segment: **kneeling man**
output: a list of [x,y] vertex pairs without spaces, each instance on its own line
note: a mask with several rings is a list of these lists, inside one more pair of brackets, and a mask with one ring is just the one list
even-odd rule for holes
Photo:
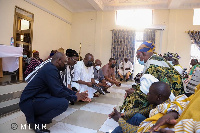
[[[42,124],[47,124],[51,123],[52,119],[67,110],[69,101],[72,101],[87,100],[87,96],[88,96],[87,92],[80,93],[76,93],[66,87],[63,83],[60,76],[59,72],[64,70],[66,67],[67,59],[65,55],[59,52],[57,52],[49,63],[45,64],[32,80],[29,82],[22,93],[19,104],[21,111],[25,114],[27,122],[36,133],[51,132],[48,130],[41,129]],[[36,124],[40,126],[36,130],[35,126]]]

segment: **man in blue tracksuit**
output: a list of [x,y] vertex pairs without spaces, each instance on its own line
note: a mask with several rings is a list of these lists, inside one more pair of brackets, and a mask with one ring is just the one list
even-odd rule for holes
[[[67,110],[69,101],[76,101],[88,99],[87,98],[88,95],[87,92],[80,93],[76,93],[65,86],[64,85],[60,77],[60,71],[62,71],[66,68],[67,60],[66,56],[63,54],[59,52],[58,52],[52,57],[52,61],[43,66],[39,72],[37,74],[28,84],[23,91],[21,96],[19,105],[21,110],[25,115],[26,117],[27,123],[32,125],[39,124],[39,125],[51,123],[52,119],[56,116],[62,113]],[[35,131],[36,133],[49,132],[51,132],[49,130],[37,129],[33,127],[32,127]]]

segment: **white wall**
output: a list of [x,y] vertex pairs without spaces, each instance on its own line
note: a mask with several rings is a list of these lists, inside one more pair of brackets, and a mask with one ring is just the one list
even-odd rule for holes
[[[30,4],[23,0],[0,0],[0,30],[1,28],[0,37],[0,44],[10,45],[10,39],[13,35],[13,31],[14,13],[15,6],[17,6],[26,10],[34,14],[33,33],[33,40],[32,47],[40,52],[40,58],[45,59],[49,54],[52,49],[57,49],[61,47],[65,49],[69,48],[70,44],[71,34],[71,25],[59,19],[40,9]],[[31,0],[31,2],[33,2],[55,14],[70,22],[72,17],[72,13],[68,11],[53,0],[48,0],[48,2],[45,0]]]
[[[86,54],[87,52],[91,52],[95,57],[102,60],[103,65],[107,63],[109,58],[111,57],[111,53],[112,33],[110,30],[115,29],[130,29],[126,27],[115,25],[115,11],[108,11],[106,12],[91,12],[77,13],[73,13],[72,18],[72,25],[71,44],[70,46],[79,51],[79,43],[82,42],[82,56]],[[193,30],[198,30],[199,26],[193,26],[193,10],[153,10],[153,24],[158,25],[165,25],[166,27],[163,33],[161,52],[161,54],[168,52],[177,52],[181,56],[180,63],[183,67],[189,67],[190,57],[190,40],[189,35],[184,31]],[[156,53],[159,49],[159,44],[156,44]]]

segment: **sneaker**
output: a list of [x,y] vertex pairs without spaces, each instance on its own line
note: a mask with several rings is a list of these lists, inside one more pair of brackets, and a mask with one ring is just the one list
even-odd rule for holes
[[70,101],[70,104],[73,105],[74,105],[74,101]]

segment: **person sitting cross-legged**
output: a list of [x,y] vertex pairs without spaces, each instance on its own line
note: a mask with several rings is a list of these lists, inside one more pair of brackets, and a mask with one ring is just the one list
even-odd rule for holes
[[124,61],[119,64],[118,75],[120,76],[120,80],[121,82],[124,78],[125,75],[126,77],[126,83],[128,81],[133,71],[133,67],[132,63],[127,59],[129,58],[124,58]]
[[[122,133],[124,132],[129,133],[136,132],[140,123],[148,117],[149,113],[150,112],[146,109],[138,110],[130,110],[126,112],[122,113],[118,112],[115,107],[114,110],[110,115],[109,113],[109,118],[112,118],[119,123],[119,126],[115,128],[112,132],[113,133]],[[149,93],[147,95],[148,104],[153,107],[155,108],[161,104],[165,102],[170,102],[169,97],[171,93],[170,87],[167,83],[163,82],[153,82],[149,89]]]
[[72,87],[74,87],[79,91],[81,92],[88,91],[88,96],[91,100],[94,96],[94,93],[98,90],[98,86],[96,87],[94,79],[94,68],[93,70],[94,59],[93,55],[89,53],[88,52],[85,56],[85,57],[82,61],[78,61],[76,65],[74,67],[74,76],[72,80],[73,81],[72,83]]
[[122,86],[121,85],[121,83],[117,81],[117,79],[115,77],[115,70],[114,69],[116,65],[116,60],[114,58],[110,58],[109,61],[109,63],[108,63],[102,67],[102,70],[106,81],[112,85],[114,84],[118,87]]

